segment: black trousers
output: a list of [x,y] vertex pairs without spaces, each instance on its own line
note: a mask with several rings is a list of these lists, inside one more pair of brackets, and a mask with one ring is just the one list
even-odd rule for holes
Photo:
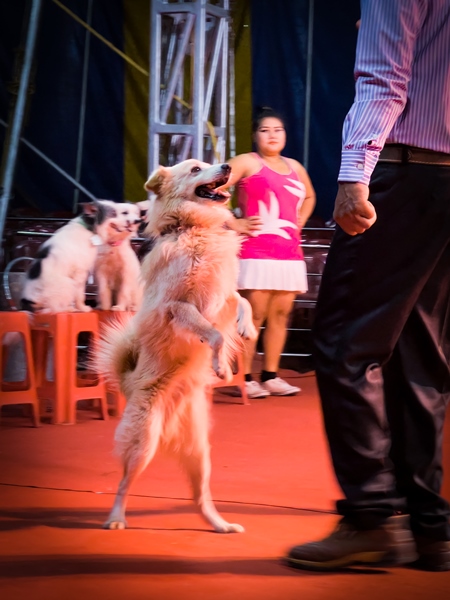
[[315,365],[325,424],[335,471],[346,498],[337,502],[338,512],[361,528],[373,528],[398,511],[411,514],[411,525],[414,532],[437,540],[450,539],[449,504],[441,497],[443,424],[450,393],[450,166],[378,163],[370,187],[370,199],[379,215],[376,223],[362,235],[351,237],[338,228],[332,242],[321,284],[313,331]]

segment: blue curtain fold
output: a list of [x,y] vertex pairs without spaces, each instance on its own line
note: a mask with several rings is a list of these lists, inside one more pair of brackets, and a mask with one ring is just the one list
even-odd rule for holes
[[[354,93],[353,68],[357,34],[355,24],[359,16],[359,0],[348,0],[344,3],[333,0],[314,0],[313,57],[311,97],[311,118],[309,134],[309,163],[308,170],[317,194],[317,204],[315,213],[328,220],[332,214],[337,185],[343,120],[351,104]],[[279,111],[285,119],[287,131],[287,142],[285,154],[303,162],[305,127],[305,106],[309,10],[310,0],[252,0],[252,70],[253,106],[268,105]]]
[[252,50],[252,87],[253,109],[259,106],[270,106],[281,114],[285,121],[287,136],[286,155],[301,160],[303,151],[307,45],[308,41],[308,0],[252,0],[251,12]]
[[[32,93],[22,135],[70,175],[75,177],[79,128],[86,30],[54,3],[50,1],[43,3],[36,51]],[[87,86],[83,157],[80,183],[97,197],[121,200],[123,196],[123,143],[124,69],[123,60],[95,37],[91,36],[89,71]],[[74,201],[74,186],[26,146],[21,144],[14,187],[15,195],[11,203],[12,209],[22,206],[34,206],[41,212],[71,212]],[[0,95],[0,114],[3,120],[9,120],[10,93],[6,90],[13,77],[16,48],[20,46],[22,26],[26,3],[19,0],[14,2],[2,2],[0,8],[0,64],[1,72]],[[123,31],[122,2],[111,2],[107,0],[96,0],[93,4],[92,27],[119,48],[123,48]],[[86,21],[88,0],[64,0],[64,4],[80,18]],[[88,200],[84,195],[80,194],[79,201]]]

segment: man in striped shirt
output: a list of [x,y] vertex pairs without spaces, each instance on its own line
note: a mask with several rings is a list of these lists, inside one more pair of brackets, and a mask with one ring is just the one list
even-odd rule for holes
[[342,158],[334,215],[338,226],[329,253],[318,300],[314,332],[316,371],[333,465],[345,497],[336,504],[342,518],[334,532],[325,539],[292,548],[287,558],[289,564],[298,568],[333,570],[355,563],[412,563],[419,569],[450,570],[450,549],[449,504],[441,497],[443,425],[450,389],[450,0],[361,0],[361,17],[356,56],[356,98],[344,122]]

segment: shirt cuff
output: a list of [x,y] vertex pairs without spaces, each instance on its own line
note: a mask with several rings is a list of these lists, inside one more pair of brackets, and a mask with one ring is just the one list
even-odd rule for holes
[[379,157],[380,152],[375,150],[353,150],[343,149],[341,157],[341,165],[338,178],[338,182],[360,182],[369,185],[370,179]]

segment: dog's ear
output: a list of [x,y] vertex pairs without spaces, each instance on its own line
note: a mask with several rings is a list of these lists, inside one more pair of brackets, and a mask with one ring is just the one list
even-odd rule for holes
[[159,166],[150,176],[144,186],[145,190],[154,192],[155,194],[159,194],[164,183],[170,176],[170,172],[168,168],[161,166]]
[[152,199],[149,199],[144,201],[136,202],[136,206],[139,208],[140,212],[140,216],[142,219],[146,216],[148,211],[150,208],[152,203]]
[[98,204],[94,202],[89,203],[85,202],[81,203],[79,203],[79,207],[81,208],[82,215],[83,214],[90,216],[95,216],[98,211]]

